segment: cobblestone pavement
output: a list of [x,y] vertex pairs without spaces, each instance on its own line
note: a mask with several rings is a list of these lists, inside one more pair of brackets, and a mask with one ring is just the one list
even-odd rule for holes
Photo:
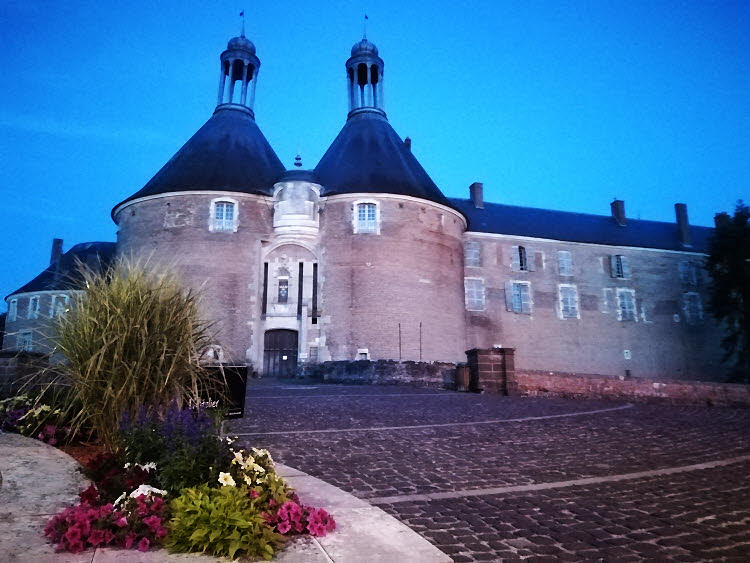
[[230,425],[245,444],[269,448],[277,459],[377,504],[418,531],[457,561],[516,559],[520,558],[578,560],[666,560],[750,560],[750,409],[685,407],[555,399],[511,398],[392,386],[299,385],[263,380],[249,385],[245,418]]

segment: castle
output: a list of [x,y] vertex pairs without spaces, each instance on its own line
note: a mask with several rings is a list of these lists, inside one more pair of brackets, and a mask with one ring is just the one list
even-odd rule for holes
[[628,219],[623,200],[612,201],[611,214],[598,216],[484,202],[482,184],[472,183],[467,199],[446,198],[389,123],[384,107],[384,62],[374,44],[365,38],[355,44],[346,63],[348,113],[345,124],[314,170],[286,170],[255,122],[253,110],[260,63],[254,44],[243,35],[230,40],[220,59],[218,103],[212,116],[141,190],[115,205],[111,215],[118,228],[117,243],[85,243],[62,254],[61,241],[54,244],[50,268],[9,296],[5,349],[39,349],[33,333],[43,318],[61,314],[73,288],[64,278],[75,258],[109,260],[115,254],[150,256],[151,261],[176,267],[187,286],[202,288],[204,315],[216,321],[220,332],[211,353],[218,362],[251,365],[263,374],[288,374],[301,364],[341,360],[389,360],[454,363],[465,361],[468,348],[514,348],[516,371],[687,379],[722,379],[727,369],[721,365],[720,331],[707,313],[706,276],[701,267],[713,229],[689,225],[686,205],[675,204],[675,224]]

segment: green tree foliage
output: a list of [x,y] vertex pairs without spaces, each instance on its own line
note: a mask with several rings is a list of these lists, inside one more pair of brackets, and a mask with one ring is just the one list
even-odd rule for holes
[[706,267],[712,279],[710,302],[713,315],[725,330],[722,344],[726,352],[725,361],[732,361],[734,368],[733,379],[750,383],[750,208],[740,200],[737,204],[733,217],[726,213],[717,215],[717,225],[709,247],[709,256],[706,262]]
[[115,448],[119,419],[126,413],[133,419],[139,415],[163,412],[172,404],[198,403],[201,396],[216,395],[221,386],[210,378],[198,361],[200,354],[211,341],[210,325],[201,319],[198,312],[198,296],[193,292],[182,288],[174,274],[156,273],[143,264],[120,258],[106,272],[98,273],[83,269],[84,289],[75,298],[69,311],[58,319],[54,341],[56,349],[66,360],[58,367],[63,383],[70,386],[75,409],[71,435],[75,437],[84,429],[92,430],[107,448]]

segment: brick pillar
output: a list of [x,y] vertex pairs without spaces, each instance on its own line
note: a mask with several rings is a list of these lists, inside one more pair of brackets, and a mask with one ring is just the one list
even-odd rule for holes
[[470,390],[505,395],[516,392],[516,385],[514,363],[514,348],[495,348],[487,349],[472,349],[467,351],[467,361],[471,375]]

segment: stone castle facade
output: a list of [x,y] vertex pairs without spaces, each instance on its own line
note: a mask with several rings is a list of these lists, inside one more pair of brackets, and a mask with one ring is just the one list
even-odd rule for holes
[[218,103],[213,115],[144,188],[115,206],[111,214],[118,228],[117,243],[90,243],[53,256],[49,269],[9,297],[5,349],[33,349],[33,330],[40,318],[60,314],[59,303],[72,289],[55,280],[63,256],[92,251],[109,260],[113,254],[144,256],[177,269],[187,286],[202,288],[204,312],[220,328],[212,355],[220,362],[251,365],[264,374],[288,374],[300,364],[359,359],[458,363],[466,360],[466,349],[499,347],[515,349],[516,371],[687,379],[723,379],[719,332],[707,311],[707,279],[701,266],[712,229],[689,225],[685,206],[677,203],[675,224],[627,219],[623,201],[613,201],[610,215],[597,216],[485,203],[480,183],[471,184],[468,199],[446,198],[389,123],[384,108],[384,64],[375,45],[366,39],[355,44],[346,63],[349,111],[343,128],[314,170],[285,169],[255,122],[253,107],[260,63],[253,44],[244,36],[233,38],[221,55]]

